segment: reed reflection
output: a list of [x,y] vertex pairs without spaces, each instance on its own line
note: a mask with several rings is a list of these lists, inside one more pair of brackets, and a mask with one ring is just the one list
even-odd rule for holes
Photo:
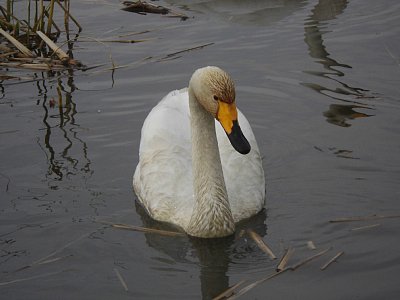
[[[60,181],[71,176],[79,175],[85,178],[91,176],[92,172],[90,168],[91,161],[88,156],[87,146],[86,142],[79,137],[80,125],[76,123],[77,106],[73,99],[72,95],[76,88],[74,82],[73,72],[71,69],[65,84],[59,75],[56,88],[57,92],[57,96],[49,96],[50,92],[47,86],[47,80],[37,81],[37,87],[39,91],[39,96],[42,100],[40,105],[43,107],[44,113],[42,121],[45,127],[45,132],[43,140],[38,139],[38,143],[46,154],[48,165],[48,169],[46,174],[46,178],[54,181]],[[51,183],[53,188],[57,188],[57,184]]]
[[345,127],[352,126],[345,121],[363,117],[368,117],[373,115],[355,112],[353,108],[370,109],[357,100],[369,97],[364,94],[369,90],[351,86],[345,83],[341,78],[345,76],[345,70],[351,68],[351,66],[340,62],[332,58],[324,44],[323,37],[327,21],[335,19],[339,15],[347,8],[348,0],[320,0],[315,6],[305,24],[305,41],[309,50],[309,54],[315,61],[323,66],[324,71],[305,71],[303,72],[328,79],[331,87],[324,86],[314,83],[304,83],[302,84],[320,93],[333,99],[354,104],[352,105],[345,105],[337,104],[331,105],[328,111],[324,112],[328,122],[337,125]]
[[[265,223],[266,217],[266,211],[262,210],[259,214],[247,220],[237,224],[236,235],[224,238],[210,239],[192,238],[188,236],[182,237],[170,237],[153,234],[145,234],[147,244],[158,251],[169,256],[176,262],[187,264],[197,264],[199,268],[199,276],[202,299],[212,299],[230,287],[234,282],[229,282],[228,270],[237,265],[246,266],[248,263],[248,269],[254,269],[254,257],[260,254],[260,258],[268,268],[269,259],[255,244],[241,235],[241,231],[247,229],[251,229],[263,237],[267,234],[267,227]],[[177,229],[167,224],[158,222],[149,217],[139,203],[136,202],[136,210],[142,221],[144,227],[167,230],[177,231]]]
[[356,111],[356,109],[366,109],[366,107],[354,105],[343,105],[333,104],[329,106],[329,110],[326,111],[322,114],[327,118],[327,122],[336,125],[343,127],[348,127],[352,125],[346,121],[351,120],[373,116],[368,114]]

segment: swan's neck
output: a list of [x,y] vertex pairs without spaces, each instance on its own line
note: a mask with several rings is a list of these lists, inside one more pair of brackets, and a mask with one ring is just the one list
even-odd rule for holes
[[194,207],[187,231],[190,235],[200,237],[220,237],[229,235],[234,232],[234,223],[228,199],[222,168],[215,128],[215,124],[214,119],[211,114],[206,111],[197,100],[191,88],[189,88],[189,102],[191,119],[192,156],[194,191]]

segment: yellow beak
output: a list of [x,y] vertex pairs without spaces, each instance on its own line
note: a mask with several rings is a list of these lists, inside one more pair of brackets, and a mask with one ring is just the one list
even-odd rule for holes
[[238,116],[237,109],[235,103],[228,103],[220,101],[218,101],[218,106],[217,119],[221,124],[227,134],[231,134],[233,126],[233,121],[237,120],[237,114]]
[[229,139],[231,144],[237,152],[242,154],[246,154],[250,152],[251,148],[249,143],[243,134],[239,125],[238,120],[238,114],[237,109],[235,103],[229,103],[218,101],[218,106],[217,119],[220,123],[225,131]]

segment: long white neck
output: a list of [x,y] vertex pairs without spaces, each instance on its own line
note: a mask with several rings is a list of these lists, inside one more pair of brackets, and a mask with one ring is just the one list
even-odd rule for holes
[[230,208],[223,174],[215,128],[214,117],[208,112],[207,112],[197,100],[191,88],[189,86],[189,103],[191,118],[192,156],[194,191],[195,202],[190,222],[187,231],[192,236],[208,238],[226,236],[234,233],[234,222]]

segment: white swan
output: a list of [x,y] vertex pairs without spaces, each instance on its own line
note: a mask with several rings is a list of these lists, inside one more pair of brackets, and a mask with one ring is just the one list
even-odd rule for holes
[[[142,127],[138,164],[133,179],[134,190],[139,200],[152,218],[180,226],[190,235],[205,238],[220,237],[231,235],[235,229],[235,223],[256,214],[263,208],[265,196],[265,178],[258,146],[249,123],[243,114],[236,109],[234,84],[230,76],[218,67],[205,67],[195,71],[191,78],[188,89],[172,91],[159,102],[148,115]],[[216,124],[214,118],[221,123]]]

